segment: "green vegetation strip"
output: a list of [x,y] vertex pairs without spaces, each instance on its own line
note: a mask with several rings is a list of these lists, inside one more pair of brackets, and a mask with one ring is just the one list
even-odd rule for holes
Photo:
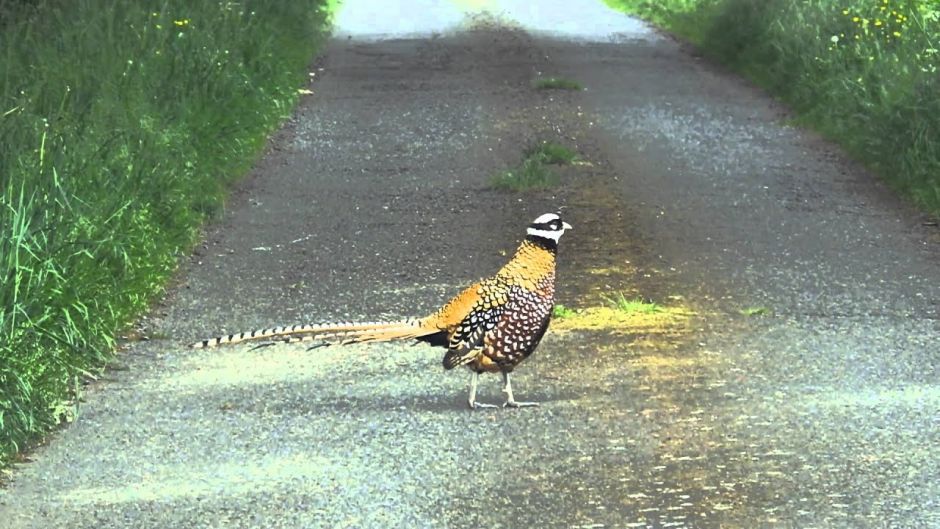
[[568,165],[577,159],[577,153],[566,146],[550,142],[542,142],[535,147],[527,151],[522,162],[518,167],[492,175],[490,182],[493,188],[520,191],[549,188],[558,184],[558,176],[550,169],[548,165]]
[[84,378],[100,370],[111,356],[116,336],[161,292],[180,255],[189,252],[201,223],[220,207],[226,185],[242,175],[258,155],[266,137],[290,111],[308,77],[307,67],[325,33],[328,15],[323,0],[222,2],[192,2],[178,0],[138,3],[113,0],[0,2],[0,160],[0,467],[26,443],[37,439],[62,419]]
[[710,56],[733,67],[787,102],[800,114],[800,122],[816,128],[834,140],[929,212],[940,216],[940,96],[940,3],[932,0],[622,0],[606,0],[612,6],[647,19],[690,40]]

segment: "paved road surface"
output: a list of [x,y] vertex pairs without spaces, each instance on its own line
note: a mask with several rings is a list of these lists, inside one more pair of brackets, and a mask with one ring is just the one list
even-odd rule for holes
[[[306,100],[232,199],[228,211],[181,274],[179,285],[145,324],[155,339],[130,345],[119,367],[89,390],[80,418],[16,468],[13,483],[0,492],[0,525],[6,528],[257,527],[470,527],[940,528],[940,235],[863,171],[814,135],[786,125],[787,115],[767,97],[636,22],[590,2],[480,2],[385,2],[381,25],[369,24],[369,3],[348,0]],[[182,344],[207,334],[286,322],[411,316],[430,311],[459,287],[497,269],[536,215],[561,209],[575,228],[561,243],[559,299],[581,309],[603,304],[602,295],[638,295],[697,313],[689,322],[661,327],[552,332],[514,380],[518,398],[542,401],[540,409],[465,411],[466,374],[441,371],[439,351],[419,346],[387,345],[311,351],[291,347],[189,351]],[[576,145],[585,162],[559,170],[563,184],[549,191],[517,195],[488,188],[489,175],[518,163],[523,149],[544,138]],[[551,74],[579,80],[584,92],[538,92],[531,80]],[[495,376],[481,386],[481,401],[501,400]],[[764,317],[746,317],[741,310],[760,308]]]

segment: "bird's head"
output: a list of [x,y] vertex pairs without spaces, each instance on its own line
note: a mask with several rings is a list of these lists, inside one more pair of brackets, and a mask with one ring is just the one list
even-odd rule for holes
[[527,238],[543,239],[556,244],[565,231],[572,229],[572,226],[562,220],[559,214],[553,213],[547,213],[538,217],[531,223],[527,229]]

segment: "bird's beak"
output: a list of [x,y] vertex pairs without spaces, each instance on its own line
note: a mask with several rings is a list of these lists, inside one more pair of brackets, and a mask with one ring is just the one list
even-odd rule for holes
[[571,225],[566,222],[563,222],[563,227],[565,230],[569,230],[573,229]]

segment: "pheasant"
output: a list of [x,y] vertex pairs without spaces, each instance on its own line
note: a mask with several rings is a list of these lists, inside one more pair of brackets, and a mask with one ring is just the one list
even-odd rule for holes
[[317,340],[326,343],[346,344],[413,339],[448,348],[443,358],[443,367],[448,370],[461,366],[469,367],[471,374],[468,402],[469,408],[491,408],[496,406],[477,402],[476,395],[479,375],[486,372],[501,373],[507,399],[503,407],[537,406],[537,403],[515,401],[509,376],[516,366],[532,354],[548,327],[554,303],[556,253],[558,241],[564,232],[572,227],[557,214],[547,213],[536,218],[528,227],[526,236],[511,259],[494,275],[468,287],[431,315],[421,318],[389,322],[337,323],[277,327],[217,337],[192,344],[192,348],[206,348],[252,340],[268,340],[265,345]]

